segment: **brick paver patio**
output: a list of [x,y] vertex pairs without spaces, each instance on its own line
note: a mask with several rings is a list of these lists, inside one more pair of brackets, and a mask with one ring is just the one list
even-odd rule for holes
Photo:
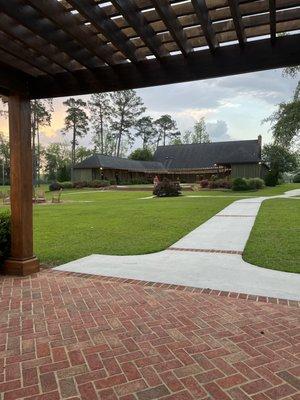
[[245,300],[231,294],[215,293],[209,294],[184,288],[171,289],[164,285],[159,287],[96,277],[75,276],[71,274],[44,271],[30,278],[1,277],[0,328],[0,391],[4,400],[23,398],[52,400],[61,399],[149,400],[154,399],[184,400],[195,399],[237,400],[300,399],[300,309],[298,304],[275,304],[263,298],[258,301]]

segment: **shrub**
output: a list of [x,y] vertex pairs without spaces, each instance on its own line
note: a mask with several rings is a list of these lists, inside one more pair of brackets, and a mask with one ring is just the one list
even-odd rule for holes
[[76,181],[78,182],[74,182],[73,186],[75,186],[73,187],[79,189],[81,188],[88,187],[88,183],[85,181]]
[[247,180],[244,178],[235,178],[232,183],[232,190],[237,191],[249,190],[249,188]]
[[262,189],[265,185],[263,180],[259,178],[250,178],[247,180],[248,184],[250,190],[257,190]]
[[232,186],[232,182],[229,180],[224,179],[220,179],[218,180],[214,180],[209,182],[209,186],[208,184],[209,189],[231,189]]
[[89,181],[88,186],[91,188],[97,188],[106,187],[110,186],[110,182],[107,180],[94,180],[90,182]]
[[110,181],[110,185],[117,185],[117,183],[115,179],[110,179],[109,183]]
[[158,197],[175,197],[180,195],[181,194],[181,190],[180,185],[176,182],[172,182],[165,178],[163,180],[156,185],[153,191],[153,195],[155,195]]
[[269,171],[266,175],[264,179],[265,181],[265,185],[268,186],[276,186],[278,183],[278,174],[272,171]]
[[54,182],[49,185],[49,190],[52,191],[57,191],[62,189],[62,185],[61,184],[57,182]]
[[209,182],[208,188],[211,189],[215,189],[219,188],[219,181],[215,180],[213,180]]
[[0,212],[0,265],[10,254],[10,214],[8,211]]
[[71,181],[68,181],[64,182],[59,182],[60,185],[62,189],[72,189],[74,186],[72,182]]
[[293,182],[296,183],[300,183],[300,172],[299,172],[295,174],[293,178]]
[[231,180],[223,179],[219,181],[219,187],[222,188],[227,189],[231,189],[232,187],[232,182]]
[[200,181],[200,186],[203,188],[208,188],[209,184],[209,181],[206,179],[204,179]]

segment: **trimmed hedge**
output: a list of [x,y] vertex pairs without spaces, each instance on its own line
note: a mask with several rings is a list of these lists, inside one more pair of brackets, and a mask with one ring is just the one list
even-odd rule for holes
[[10,253],[10,242],[11,238],[10,229],[10,213],[6,210],[4,211],[0,211],[0,264],[2,264],[5,259],[9,257]]
[[247,181],[248,185],[250,190],[257,190],[262,189],[265,185],[264,181],[260,178],[249,178]]
[[242,191],[249,190],[249,186],[247,180],[244,178],[235,178],[233,181],[232,186],[232,190],[235,191]]
[[63,182],[59,182],[60,185],[62,189],[72,189],[74,186],[72,182],[70,181],[67,181]]

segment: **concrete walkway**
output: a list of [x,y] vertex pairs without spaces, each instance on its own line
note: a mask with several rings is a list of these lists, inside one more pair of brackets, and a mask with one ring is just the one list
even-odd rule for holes
[[[156,253],[143,255],[127,256],[91,255],[55,268],[57,270],[134,279],[220,290],[229,291],[294,300],[300,300],[300,275],[256,267],[242,260],[242,254],[259,210],[261,203],[270,197],[261,197],[259,198],[249,198],[236,201],[227,207],[174,244],[169,249]],[[300,190],[294,190],[276,198],[284,198],[299,195]]]

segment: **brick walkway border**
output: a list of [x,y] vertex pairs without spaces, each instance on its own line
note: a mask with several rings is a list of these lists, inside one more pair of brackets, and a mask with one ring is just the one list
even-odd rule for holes
[[241,299],[251,301],[284,305],[289,307],[293,307],[300,308],[300,301],[283,299],[271,297],[254,295],[243,293],[224,291],[207,288],[200,288],[188,286],[170,284],[155,282],[124,278],[78,273],[74,272],[57,271],[50,268],[42,267],[40,273],[50,272],[57,275],[73,277],[77,277],[87,279],[98,280],[103,283],[104,282],[115,282],[123,284],[131,284],[143,286],[148,286],[166,289],[169,290],[176,290],[198,294],[204,294],[230,298]]
[[242,217],[243,218],[254,218],[257,216],[255,215],[237,215],[223,214],[219,214],[221,215],[216,214],[215,217],[234,217],[238,218]]
[[195,252],[214,253],[229,254],[233,254],[242,255],[243,253],[242,251],[234,250],[230,250],[212,249],[200,249],[188,248],[184,248],[170,247],[166,250],[177,251]]

